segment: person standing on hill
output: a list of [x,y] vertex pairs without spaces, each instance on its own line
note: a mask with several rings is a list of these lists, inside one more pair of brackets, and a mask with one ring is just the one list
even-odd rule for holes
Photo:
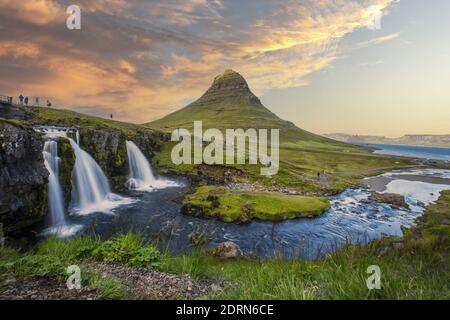
[[23,104],[24,96],[21,94],[20,93],[19,100],[21,106]]
[[111,121],[113,118],[113,114],[111,112],[110,117]]
[[25,100],[24,98],[25,105],[28,105],[29,100],[28,96],[26,98],[25,96]]

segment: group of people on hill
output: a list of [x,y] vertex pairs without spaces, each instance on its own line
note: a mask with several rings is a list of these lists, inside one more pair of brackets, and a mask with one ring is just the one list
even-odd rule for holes
[[[19,97],[19,101],[20,105],[24,105],[28,106],[30,102],[30,100],[28,96],[26,96],[24,97],[21,93]],[[40,106],[40,99],[39,97],[35,97],[35,106]],[[46,102],[46,106],[49,107],[53,106],[52,105],[50,101],[48,99]]]
[[[19,103],[22,107],[22,105],[28,106],[30,102],[30,100],[28,96],[23,96],[23,94],[20,94],[18,98],[19,99]],[[34,106],[40,106],[40,99],[39,97],[35,97],[35,102]],[[51,107],[52,105],[52,103],[48,100],[46,100],[46,105],[47,107]],[[110,115],[110,119],[113,120],[113,114],[111,113]],[[12,98],[11,99],[12,101]]]

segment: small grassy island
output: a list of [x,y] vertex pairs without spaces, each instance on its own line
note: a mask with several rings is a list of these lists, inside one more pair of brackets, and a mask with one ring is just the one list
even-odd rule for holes
[[183,200],[183,212],[187,214],[218,218],[226,222],[247,222],[253,219],[273,221],[278,221],[297,218],[311,218],[319,215],[330,207],[328,199],[320,197],[312,197],[288,195],[279,193],[238,191],[216,186],[201,186]]

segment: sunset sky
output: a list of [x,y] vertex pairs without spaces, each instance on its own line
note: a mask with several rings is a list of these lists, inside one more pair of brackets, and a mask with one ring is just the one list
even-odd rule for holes
[[[104,117],[112,113],[119,120],[142,123],[157,119],[184,106],[199,97],[208,87],[216,75],[227,69],[232,69],[242,74],[265,105],[275,113],[305,129],[318,133],[338,132],[398,136],[408,133],[450,134],[450,1],[446,0],[230,0],[167,0],[163,1],[127,0],[0,0],[0,94],[38,96],[43,100],[50,99],[55,106]],[[82,30],[67,30],[65,9],[72,4],[80,5],[82,12]],[[368,29],[369,8],[375,4],[383,11],[381,30]]]

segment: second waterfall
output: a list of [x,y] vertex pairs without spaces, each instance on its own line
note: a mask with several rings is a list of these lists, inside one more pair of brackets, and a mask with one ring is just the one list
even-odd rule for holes
[[139,148],[131,141],[126,141],[129,169],[129,179],[127,182],[127,187],[132,190],[145,191],[152,191],[156,189],[160,189],[170,187],[175,187],[180,186],[180,184],[171,180],[156,178],[153,173],[149,162],[145,156]]
[[95,212],[107,212],[118,205],[123,204],[130,203],[131,200],[112,193],[107,177],[94,159],[76,143],[73,139],[69,139],[75,154],[76,159],[73,174],[72,205],[74,211],[79,214],[87,214]]

